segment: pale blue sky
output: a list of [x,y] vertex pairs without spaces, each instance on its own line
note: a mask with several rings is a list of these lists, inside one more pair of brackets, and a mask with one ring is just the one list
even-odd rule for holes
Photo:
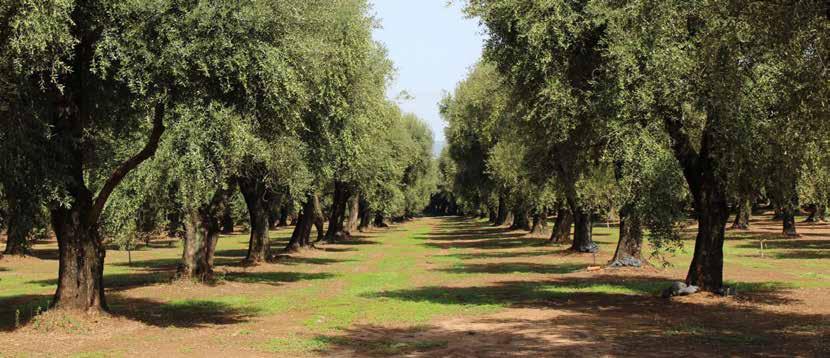
[[444,125],[439,115],[438,104],[445,91],[451,91],[466,75],[469,69],[481,56],[483,39],[477,21],[465,19],[459,4],[447,5],[447,0],[371,0],[377,17],[381,20],[382,28],[375,31],[375,39],[386,45],[398,71],[397,78],[389,90],[389,97],[393,98],[404,89],[415,99],[400,104],[405,112],[413,112],[429,124],[439,145],[444,141],[443,129]]

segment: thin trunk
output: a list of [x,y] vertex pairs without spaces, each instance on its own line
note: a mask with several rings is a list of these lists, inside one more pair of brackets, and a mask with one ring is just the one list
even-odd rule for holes
[[360,200],[360,195],[356,193],[357,194],[353,195],[349,203],[349,215],[346,228],[347,232],[350,234],[357,231],[359,222],[360,206],[359,204]]
[[506,215],[505,214],[505,219],[503,225],[505,226],[512,227],[515,220],[515,216],[513,212],[514,211],[508,211]]
[[335,181],[334,186],[334,192],[328,229],[325,235],[325,240],[329,242],[345,239],[349,239],[348,234],[344,227],[345,216],[347,207],[349,203],[350,191],[347,184],[339,181]]
[[793,182],[789,200],[787,202],[782,209],[783,217],[783,234],[791,237],[798,236],[795,218],[799,210],[799,201],[796,184]]
[[739,200],[736,216],[731,229],[745,230],[749,228],[749,224],[752,207],[750,198],[747,196],[742,196]]
[[542,236],[547,227],[547,209],[541,209],[543,210],[536,211],[533,216],[533,223],[530,234],[534,236]]
[[317,242],[321,241],[325,238],[324,225],[324,217],[322,211],[322,206],[320,205],[319,196],[315,194],[313,199],[314,205],[313,209],[315,213],[315,218],[314,223],[317,233]]
[[245,262],[254,264],[263,262],[269,260],[271,256],[268,221],[269,215],[268,210],[269,206],[269,194],[264,182],[253,177],[242,177],[238,179],[239,187],[247,206],[250,218],[250,233],[249,246]]
[[578,208],[574,210],[574,238],[571,250],[584,253],[596,253],[599,249],[592,239],[592,220],[590,212],[581,208]]
[[642,239],[643,235],[641,221],[640,217],[632,213],[630,208],[622,208],[620,215],[619,242],[615,253],[609,264],[612,267],[641,267],[644,262],[642,256]]
[[573,223],[573,216],[570,210],[563,206],[558,209],[556,218],[550,240],[550,242],[560,244],[570,242],[571,227]]

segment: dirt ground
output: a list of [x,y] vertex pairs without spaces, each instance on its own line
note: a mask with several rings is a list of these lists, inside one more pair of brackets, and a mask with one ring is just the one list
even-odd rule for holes
[[[800,238],[780,237],[780,222],[754,220],[749,231],[729,231],[725,252],[725,278],[739,291],[736,298],[701,294],[667,300],[658,297],[659,291],[685,275],[693,243],[668,258],[669,268],[586,270],[609,261],[618,239],[614,226],[595,226],[595,238],[602,250],[597,256],[569,253],[567,247],[546,245],[545,240],[459,218],[425,218],[284,258],[255,268],[239,266],[248,239],[244,234],[222,237],[217,254],[219,280],[210,286],[170,281],[181,251],[176,242],[158,242],[131,254],[131,265],[125,252],[109,251],[105,276],[112,316],[84,320],[51,312],[38,315],[47,305],[56,280],[56,246],[52,241],[36,244],[33,257],[0,259],[0,357],[35,356],[114,357],[125,356],[246,356],[324,357],[375,356],[435,357],[719,357],[723,356],[830,357],[830,224],[799,224]],[[282,246],[290,232],[284,229],[272,233],[275,246]]]

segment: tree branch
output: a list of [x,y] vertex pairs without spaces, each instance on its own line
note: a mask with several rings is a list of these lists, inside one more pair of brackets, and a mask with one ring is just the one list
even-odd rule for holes
[[158,147],[162,135],[166,128],[163,122],[165,114],[165,105],[161,102],[156,105],[154,112],[153,126],[147,142],[142,150],[132,157],[121,163],[115,171],[110,176],[100,191],[94,202],[93,206],[87,219],[90,224],[97,222],[110,196],[116,187],[121,183],[128,173],[135,169],[140,164],[154,155]]

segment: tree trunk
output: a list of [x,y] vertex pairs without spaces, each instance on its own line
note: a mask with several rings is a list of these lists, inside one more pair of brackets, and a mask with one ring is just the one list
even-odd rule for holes
[[544,235],[544,232],[547,227],[547,209],[543,209],[535,212],[533,216],[533,222],[530,235],[534,236],[540,236]]
[[226,205],[223,211],[222,224],[222,233],[227,235],[233,233],[234,229],[234,222],[232,214],[231,205]]
[[[295,252],[311,246],[310,238],[311,230],[318,218],[317,214],[319,203],[315,194],[309,194],[303,206],[302,213],[299,215],[291,238],[284,251]],[[318,226],[318,237],[321,230]]]
[[358,226],[358,230],[362,232],[366,231],[370,227],[372,219],[371,214],[372,214],[371,210],[367,201],[363,199],[360,199],[359,203],[360,209],[359,207],[360,215],[360,222]]
[[289,215],[289,207],[287,203],[280,208],[280,213],[278,227],[285,227],[289,226],[289,221],[288,223]]
[[245,261],[246,263],[253,264],[260,263],[269,260],[271,256],[268,219],[269,221],[269,202],[270,196],[267,190],[265,183],[253,177],[242,177],[238,179],[239,187],[247,206],[250,218],[250,233],[249,246]]
[[798,236],[795,219],[796,213],[796,208],[792,206],[787,206],[782,209],[783,223],[783,234],[787,236]]
[[574,210],[574,238],[571,250],[584,253],[596,253],[599,249],[592,239],[592,222],[591,213],[580,208]]
[[200,208],[189,210],[184,216],[185,238],[182,259],[177,271],[177,277],[190,279],[203,282],[212,279],[215,251],[221,229],[220,220],[220,215],[228,205],[229,196],[231,188],[226,189],[218,189],[209,203],[204,205]]
[[749,224],[752,208],[751,199],[747,196],[742,196],[739,200],[737,213],[731,229],[745,230],[749,228]]
[[349,215],[347,223],[346,229],[349,235],[354,232],[358,230],[359,221],[360,213],[360,194],[355,193],[352,197],[349,203]]
[[504,226],[513,227],[513,224],[516,219],[514,214],[513,211],[509,210],[508,210],[506,216],[505,214],[505,219],[503,223]]
[[32,223],[34,212],[27,215],[22,215],[18,208],[18,204],[14,203],[13,199],[9,198],[7,230],[7,237],[6,246],[3,255],[9,255],[22,256],[28,253],[28,238],[32,230],[33,225]]
[[333,199],[331,210],[331,214],[329,218],[329,223],[328,230],[325,235],[325,240],[329,242],[333,242],[338,240],[349,239],[348,232],[344,229],[344,225],[346,210],[349,203],[350,191],[346,183],[339,181],[335,181]]
[[389,226],[385,223],[385,219],[383,213],[379,212],[378,211],[375,215],[374,223],[373,223],[375,227],[384,228],[388,227]]
[[76,199],[72,208],[68,209],[62,207],[51,210],[52,224],[58,241],[60,258],[59,262],[58,285],[52,304],[52,308],[79,311],[89,313],[103,312],[108,310],[104,294],[103,273],[106,250],[102,243],[98,229],[97,222],[91,224],[85,220],[87,212],[92,203],[91,195]]
[[498,218],[498,208],[488,207],[488,222],[491,224],[495,224]]
[[506,224],[508,217],[509,211],[504,196],[499,196],[499,203],[496,218],[494,222],[494,226],[501,226]]
[[553,243],[566,243],[570,241],[571,227],[573,223],[573,216],[570,210],[563,206],[558,209],[556,218],[551,236],[549,241]]
[[824,222],[826,218],[826,206],[823,204],[811,204],[805,209],[809,212],[809,216],[803,221],[809,223]]
[[524,206],[520,206],[520,208],[513,211],[513,215],[514,219],[512,224],[510,228],[512,230],[520,230],[531,231],[531,224],[528,210]]
[[630,208],[622,208],[620,215],[619,242],[613,258],[608,265],[614,267],[641,267],[643,264],[641,249],[642,245],[642,227],[640,217],[632,213]]

